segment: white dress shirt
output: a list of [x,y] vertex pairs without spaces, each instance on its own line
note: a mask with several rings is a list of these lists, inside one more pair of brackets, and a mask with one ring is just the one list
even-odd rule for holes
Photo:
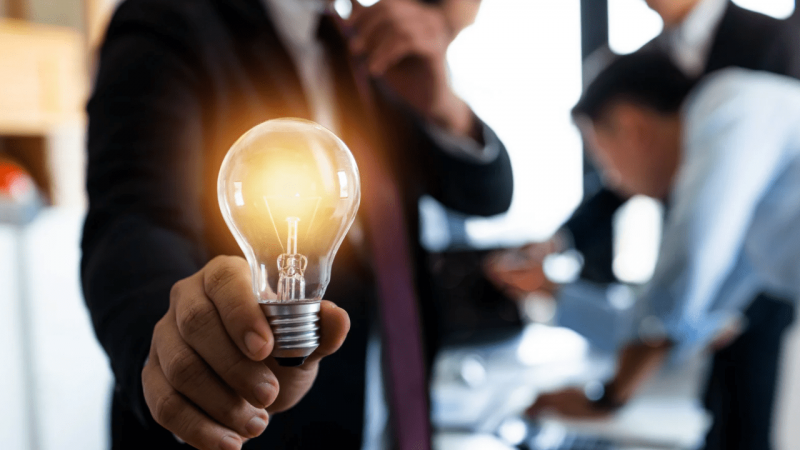
[[797,299],[800,294],[800,82],[791,78],[731,67],[710,76],[699,85],[687,101],[681,114],[684,127],[682,158],[671,196],[659,257],[653,278],[646,287],[642,304],[648,309],[646,323],[652,329],[654,324],[677,344],[678,360],[705,347],[731,318],[738,316],[758,294],[764,292],[785,298]]
[[[324,47],[316,38],[320,18],[329,2],[325,0],[262,0],[282,43],[286,48],[295,65],[314,120],[335,133],[339,131],[339,119],[336,112],[334,82]],[[381,367],[381,343],[379,329],[373,329],[368,343],[366,369],[365,418],[362,450],[378,450],[389,448],[387,437],[388,412]],[[482,146],[470,138],[453,135],[433,125],[425,127],[431,138],[445,151],[454,156],[480,163],[491,163],[500,152],[500,146],[491,132],[484,132],[486,145]]]

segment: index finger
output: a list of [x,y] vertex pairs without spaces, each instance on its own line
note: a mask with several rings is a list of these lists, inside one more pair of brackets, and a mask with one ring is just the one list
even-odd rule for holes
[[229,335],[242,352],[254,361],[260,361],[266,358],[272,352],[273,338],[267,319],[256,301],[252,288],[250,269],[247,263],[242,257],[218,257],[209,262],[204,271],[203,280],[204,289],[207,296],[215,305],[225,328]]

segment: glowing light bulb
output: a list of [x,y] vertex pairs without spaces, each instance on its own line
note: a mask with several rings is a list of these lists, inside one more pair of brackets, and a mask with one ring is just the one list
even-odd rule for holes
[[249,130],[234,143],[223,161],[218,178],[218,199],[224,219],[242,249],[251,268],[254,295],[269,319],[276,344],[272,354],[281,365],[292,366],[301,365],[318,345],[319,335],[318,324],[321,299],[330,280],[331,267],[335,254],[354,220],[360,201],[360,177],[354,158],[344,143],[331,132],[317,124],[306,120],[286,118],[267,121]]

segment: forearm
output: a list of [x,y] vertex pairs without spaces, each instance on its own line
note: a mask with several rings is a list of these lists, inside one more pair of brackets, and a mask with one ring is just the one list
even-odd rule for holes
[[197,270],[197,248],[178,233],[152,225],[139,216],[121,215],[105,223],[101,230],[95,227],[102,213],[90,210],[84,240],[81,278],[86,301],[97,337],[109,357],[117,386],[128,406],[144,424],[150,421],[147,408],[142,401],[141,371],[149,349],[154,325],[164,314],[168,307],[170,290],[174,282]]
[[611,403],[619,405],[623,404],[630,400],[640,387],[658,371],[672,346],[669,341],[665,340],[657,343],[631,343],[623,349],[619,357],[616,375],[607,385],[609,399]]
[[457,152],[442,143],[430,140],[424,149],[423,162],[429,169],[425,170],[428,187],[428,193],[448,207],[465,214],[487,216],[503,213],[510,207],[513,191],[513,175],[509,156],[503,144],[490,128],[480,122],[481,140],[481,151],[491,153],[491,158],[486,162],[470,156],[465,152]]
[[448,86],[446,92],[441,101],[433,107],[429,114],[429,120],[446,131],[455,135],[472,139],[479,143],[483,143],[482,124],[467,104]]
[[581,277],[597,283],[609,283],[617,281],[612,269],[613,245],[613,216],[626,199],[607,189],[601,189],[598,193],[584,201],[563,226],[569,233],[575,249],[583,255],[584,265]]

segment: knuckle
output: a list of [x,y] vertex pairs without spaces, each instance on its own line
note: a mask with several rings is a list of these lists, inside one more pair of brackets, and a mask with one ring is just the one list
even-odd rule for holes
[[184,280],[180,280],[174,284],[171,288],[169,297],[171,305],[175,305],[180,298],[182,287]]
[[239,258],[227,256],[218,256],[209,263],[208,269],[205,273],[204,280],[204,287],[206,294],[212,297],[216,296],[234,281],[241,276],[243,267],[240,263]]
[[153,417],[158,424],[166,428],[169,428],[181,411],[181,403],[180,399],[176,393],[171,392],[158,398],[153,411]]
[[234,425],[234,428],[244,429],[247,422],[252,415],[254,408],[247,403],[247,401],[241,398],[232,401],[224,407],[220,413],[221,415],[220,420],[222,423]]
[[232,320],[249,321],[250,318],[245,308],[246,303],[239,301],[231,301],[220,307],[220,314],[225,322],[228,323]]
[[179,331],[183,337],[191,337],[203,333],[213,326],[217,319],[217,312],[214,306],[208,302],[196,302],[185,307],[179,314],[178,323]]
[[251,362],[237,355],[225,364],[223,370],[218,375],[237,391],[245,389],[253,384],[248,381],[252,375],[251,375],[254,371],[253,365],[249,364]]
[[275,378],[270,378],[265,382],[270,388],[270,395],[268,399],[268,406],[272,404],[272,403],[276,401],[280,393],[280,386],[278,380]]
[[204,364],[196,354],[187,346],[173,354],[164,368],[166,378],[175,389],[182,391],[188,386],[197,385],[205,373],[206,369]]
[[241,396],[245,398],[252,398],[252,387],[260,383],[265,383],[270,387],[269,392],[270,401],[264,406],[268,406],[277,397],[279,390],[278,381],[272,374],[265,364],[256,363],[245,359],[240,359],[226,366],[225,370],[219,374],[222,379]]
[[162,329],[164,325],[164,317],[163,317],[157,321],[153,329],[153,331],[151,339],[151,349],[154,348],[159,336],[162,332]]

